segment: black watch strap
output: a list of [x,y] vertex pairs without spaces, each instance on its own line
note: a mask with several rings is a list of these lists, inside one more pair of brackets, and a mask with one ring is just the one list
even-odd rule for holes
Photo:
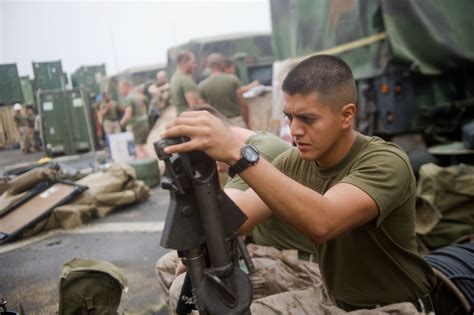
[[252,145],[248,144],[241,148],[241,156],[239,160],[233,165],[229,167],[228,173],[230,177],[234,177],[237,173],[238,174],[250,166],[254,165],[258,162],[259,158],[259,150]]
[[237,163],[230,167],[229,168],[228,173],[230,177],[234,177],[237,173],[238,174],[249,166],[241,157]]

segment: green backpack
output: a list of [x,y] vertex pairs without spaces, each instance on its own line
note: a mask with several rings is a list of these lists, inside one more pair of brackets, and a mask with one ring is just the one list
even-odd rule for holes
[[111,263],[103,261],[87,260],[78,258],[75,258],[65,263],[60,277],[59,290],[59,315],[115,315],[120,304],[122,290],[126,288],[127,282],[121,269]]

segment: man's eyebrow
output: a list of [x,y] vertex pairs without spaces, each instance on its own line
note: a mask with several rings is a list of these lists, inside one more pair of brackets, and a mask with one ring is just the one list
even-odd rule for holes
[[317,114],[309,113],[305,113],[304,111],[303,113],[293,114],[291,114],[293,117],[306,119],[310,119],[317,118],[318,116]]
[[294,113],[287,109],[283,108],[282,111],[284,115],[289,116],[298,117],[315,118],[319,117],[320,116],[316,113],[308,112]]
[[300,113],[293,113],[289,111],[283,110],[282,111],[285,116],[301,117],[308,118],[314,118],[318,117],[318,115],[313,113],[306,112]]

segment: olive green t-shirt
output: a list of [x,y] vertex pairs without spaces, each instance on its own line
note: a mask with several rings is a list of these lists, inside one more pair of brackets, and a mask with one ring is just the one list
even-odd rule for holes
[[[261,157],[265,158],[269,162],[273,161],[276,157],[287,150],[292,147],[289,144],[279,137],[271,133],[267,132],[256,131],[255,133],[247,138],[245,142],[246,144],[250,144],[256,147],[259,151]],[[249,187],[247,183],[237,175],[232,178],[230,176],[225,184],[225,188],[231,188],[238,189],[244,191],[248,189]]]
[[178,115],[179,114],[189,109],[189,107],[185,97],[185,94],[189,92],[193,92],[197,91],[197,87],[196,83],[192,80],[191,76],[187,75],[177,72],[176,71],[170,82],[171,102],[176,107]]
[[[311,254],[317,254],[317,247],[308,238],[297,232],[287,224],[274,215],[272,215],[254,228],[252,232],[252,237],[254,242],[259,245],[272,246],[278,249],[296,249]],[[246,139],[246,144],[253,144],[260,152],[260,156],[271,162],[280,154],[291,148],[289,144],[282,139],[271,133],[263,132],[258,132]],[[232,188],[244,191],[249,188],[248,184],[237,175],[226,182],[225,188]]]
[[[103,118],[104,120],[117,121],[118,119],[118,105],[116,101],[109,101],[110,104],[111,102],[111,106],[107,111]],[[103,109],[107,103],[104,101],[99,104],[99,109]]]
[[[326,192],[334,185],[342,182],[351,184],[366,192],[378,204],[379,214],[374,221],[357,228],[347,231],[319,246],[319,260],[320,268],[326,287],[333,298],[348,304],[361,307],[388,304],[406,301],[413,301],[432,291],[435,281],[434,273],[426,261],[418,255],[415,239],[415,180],[407,157],[398,146],[376,137],[368,137],[358,134],[355,143],[345,158],[337,165],[329,169],[320,169],[315,161],[302,160],[296,149],[287,151],[274,160],[273,164],[288,176],[322,194]],[[318,209],[314,209],[314,215],[318,216]]]
[[236,92],[242,84],[235,74],[220,73],[215,75],[212,75],[199,84],[198,89],[201,98],[217,109],[227,118],[232,118],[240,115],[240,108],[237,97]]
[[142,121],[147,119],[147,99],[145,95],[135,92],[130,92],[124,100],[123,105],[124,108],[131,107],[132,109],[132,116],[130,120],[129,120],[127,124],[132,124],[136,122]]
[[28,126],[28,124],[26,116],[22,114],[17,114],[19,115],[14,115],[14,119],[18,127],[21,127]]
[[35,115],[33,114],[27,114],[26,116],[27,124],[29,128],[34,128],[35,119]]

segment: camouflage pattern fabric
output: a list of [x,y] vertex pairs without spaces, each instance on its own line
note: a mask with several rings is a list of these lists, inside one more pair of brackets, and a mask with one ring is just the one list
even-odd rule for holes
[[[277,60],[300,57],[322,51],[384,32],[383,21],[380,12],[380,3],[376,0],[335,1],[325,0],[318,1],[306,0],[294,2],[282,0],[271,0],[272,31],[272,38]],[[347,49],[339,52],[338,56],[345,60],[353,71],[356,79],[371,76],[375,76],[383,72],[388,62],[386,58],[387,42],[382,39],[355,49]]]
[[[472,79],[472,69],[474,65],[474,45],[470,30],[474,29],[474,21],[469,15],[474,9],[474,2],[466,0],[448,2],[443,0],[423,1],[359,0],[346,1],[334,0],[305,0],[297,1],[271,0],[272,38],[277,60],[295,64],[314,54],[332,54],[342,58],[350,67],[358,84],[358,119],[355,127],[367,134],[394,134],[423,131],[428,142],[438,143],[440,139],[459,140],[459,131],[463,124],[473,120],[474,107]],[[272,105],[272,130],[277,133],[282,126],[280,103],[275,101]],[[274,65],[273,78],[274,97],[278,97],[282,77]]]
[[[257,299],[282,292],[304,289],[323,282],[320,275],[318,264],[305,261],[298,259],[296,250],[285,250],[281,251],[272,247],[249,244],[247,247],[253,262],[258,271],[250,276],[254,290],[254,299]],[[184,280],[184,274],[179,275],[176,279],[174,274],[178,261],[176,250],[166,254],[159,259],[156,264],[156,270],[159,280],[160,286],[163,291],[169,306],[169,310],[174,310],[180,293],[182,284]]]
[[[358,315],[407,314],[419,314],[414,305],[410,303],[398,303],[371,310],[359,310],[351,312],[347,312],[337,307],[327,293],[324,287],[319,271],[318,264],[304,261],[297,259],[296,251],[290,250],[280,251],[271,247],[248,244],[248,250],[258,271],[250,277],[254,288],[254,300],[251,306],[251,314],[270,314],[335,315],[349,314]],[[156,269],[159,281],[167,300],[170,314],[174,314],[174,312],[184,278],[184,273],[175,278],[174,273],[178,258],[175,250],[161,257],[156,264]],[[195,310],[192,314],[199,314]]]
[[467,0],[446,2],[442,0],[420,1],[399,1],[381,0],[384,23],[390,44],[393,50],[394,59],[416,64],[423,74],[438,74],[450,68],[471,64],[474,60],[474,43],[471,32],[474,28],[474,23],[470,13],[474,11],[474,2]]
[[413,304],[407,302],[394,304],[389,305],[370,310],[359,310],[347,312],[335,306],[322,284],[318,284],[313,287],[303,290],[291,291],[273,295],[252,301],[251,310],[252,314],[278,314],[282,315],[287,314],[310,315],[341,315],[345,314],[358,315],[376,315],[399,314],[420,314]]
[[466,0],[448,2],[443,0],[423,1],[360,0],[346,1],[323,0],[319,1],[303,0],[295,2],[282,0],[271,0],[272,26],[272,38],[278,60],[308,55],[384,32],[387,40],[378,41],[366,46],[349,50],[339,55],[350,64],[357,79],[367,76],[373,76],[385,67],[388,58],[396,62],[412,64],[419,68],[422,74],[437,74],[455,66],[460,66],[474,62],[474,46],[470,30],[474,29],[474,22],[470,16],[474,9],[474,2]]
[[103,128],[106,135],[117,133],[120,133],[121,131],[121,127],[119,122],[117,121],[113,121],[105,119],[103,123]]

